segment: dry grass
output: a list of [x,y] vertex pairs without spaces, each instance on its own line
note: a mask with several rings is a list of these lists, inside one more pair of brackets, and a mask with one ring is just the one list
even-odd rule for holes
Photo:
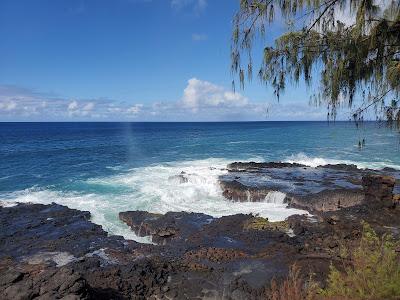
[[269,298],[271,300],[309,300],[316,299],[317,286],[312,280],[311,275],[307,283],[302,279],[300,275],[300,268],[296,265],[292,265],[289,271],[288,277],[278,286],[274,279],[271,284],[271,294]]

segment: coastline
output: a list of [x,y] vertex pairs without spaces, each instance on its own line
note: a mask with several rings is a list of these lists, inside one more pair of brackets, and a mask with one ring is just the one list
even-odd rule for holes
[[[295,262],[302,268],[301,276],[305,277],[311,272],[315,273],[319,283],[324,285],[331,264],[340,265],[340,245],[344,243],[352,247],[359,239],[362,229],[361,220],[366,221],[380,234],[389,233],[399,238],[400,213],[393,190],[398,181],[384,172],[397,172],[393,170],[380,171],[362,170],[350,165],[335,165],[313,168],[297,164],[267,163],[234,163],[227,166],[228,174],[221,178],[221,182],[244,180],[267,175],[270,183],[272,175],[277,177],[292,175],[289,179],[293,184],[298,183],[301,176],[303,184],[298,187],[311,187],[308,180],[315,182],[315,174],[319,174],[323,185],[327,190],[342,191],[344,178],[360,189],[364,195],[362,200],[346,203],[336,201],[324,206],[315,201],[297,196],[292,191],[291,199],[286,199],[286,205],[306,208],[312,215],[293,215],[280,222],[272,222],[260,217],[246,214],[215,217],[201,213],[173,212],[158,214],[141,211],[120,212],[119,218],[131,227],[137,236],[151,236],[153,244],[143,244],[118,236],[108,235],[100,226],[90,222],[90,213],[72,209],[56,204],[19,204],[13,207],[0,207],[0,217],[3,230],[1,234],[0,291],[4,299],[62,298],[69,299],[124,299],[213,298],[256,299],[267,296],[272,279],[282,280]],[[265,195],[267,187],[258,181],[258,187],[241,185],[230,186],[228,203],[261,201],[251,195]],[[188,174],[177,174],[182,182]],[[309,174],[310,178],[304,178],[303,174]],[[244,193],[249,198],[243,199]]]

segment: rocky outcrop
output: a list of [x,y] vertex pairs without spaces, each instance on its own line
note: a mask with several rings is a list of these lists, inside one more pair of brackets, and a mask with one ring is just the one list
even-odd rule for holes
[[244,202],[248,201],[253,202],[263,201],[271,190],[266,188],[262,188],[247,186],[243,184],[236,180],[231,181],[220,181],[220,185],[223,192],[223,195],[226,199],[234,201]]
[[361,169],[358,169],[357,165],[353,164],[327,164],[325,165],[321,165],[316,168],[324,168],[334,170],[351,172],[355,171],[359,171]]
[[244,162],[236,162],[228,165],[228,173],[219,177],[223,196],[227,199],[233,201],[270,201],[269,192],[279,192],[284,194],[281,202],[293,207],[315,212],[321,212],[336,211],[343,208],[358,205],[365,200],[372,203],[380,203],[387,207],[393,206],[392,194],[396,181],[400,181],[400,171],[389,169],[380,171],[365,169],[359,169],[356,165],[340,164],[319,166],[315,168],[299,164],[270,162],[266,163]]
[[128,241],[118,236],[109,236],[101,227],[90,222],[90,213],[71,209],[60,205],[20,204],[13,207],[0,207],[0,299],[8,300],[25,299],[146,299],[152,295],[161,294],[163,285],[167,282],[169,274],[173,273],[171,264],[164,260],[155,258],[149,261],[148,255],[157,255],[157,249],[150,245],[142,245],[133,241]]
[[366,220],[378,233],[391,233],[398,239],[400,225],[399,210],[359,205],[332,212],[321,212],[313,216],[291,216],[284,222],[270,222],[264,218],[241,214],[216,218],[203,214],[180,212],[170,212],[162,215],[138,211],[124,212],[119,215],[138,235],[151,234],[158,245],[141,244],[115,236],[108,236],[101,227],[90,222],[90,214],[58,205],[21,204],[14,207],[0,207],[0,299],[194,299],[199,298],[234,299],[265,299],[272,279],[279,279],[286,276],[289,266],[295,263],[303,269],[301,276],[307,277],[310,271],[315,274],[315,278],[323,283],[328,273],[330,264],[340,265],[340,245],[350,245],[356,242],[361,233],[361,220]]
[[68,267],[57,268],[51,267],[45,267],[38,265],[20,265],[18,269],[9,268],[5,267],[6,263],[2,261],[3,268],[0,267],[0,295],[2,295],[2,299],[85,299],[89,299],[89,291],[90,287],[85,279],[77,272],[72,268]]
[[155,214],[142,211],[130,211],[119,213],[119,218],[129,226],[130,226],[135,233],[140,236],[151,236],[154,243],[164,244],[172,240],[184,240],[194,231],[198,230],[198,228],[209,223],[214,219],[211,216],[199,213],[168,212],[164,215]]
[[[282,222],[272,222],[258,216],[240,214],[216,218],[202,213],[172,212],[158,214],[141,211],[120,212],[119,217],[139,236],[150,236],[154,244],[142,244],[116,236],[110,236],[99,226],[90,222],[90,213],[72,209],[59,205],[21,204],[11,207],[0,207],[0,299],[208,299],[266,299],[272,279],[280,280],[287,275],[289,267],[295,263],[301,268],[303,278],[313,272],[315,280],[324,285],[331,264],[340,267],[342,263],[341,252],[342,245],[354,247],[361,235],[363,221],[368,222],[378,234],[391,233],[396,239],[400,238],[400,210],[392,207],[400,198],[392,193],[396,191],[395,181],[392,177],[344,166],[315,168],[293,165],[251,163],[247,165],[236,164],[221,181],[221,186],[229,190],[231,199],[240,199],[247,195],[247,200],[260,201],[271,191],[284,191],[291,206],[307,207],[314,215],[295,215]],[[270,186],[262,184],[267,179],[274,183]]]
[[339,189],[335,190],[325,190],[321,192],[301,197],[294,197],[290,198],[289,202],[291,207],[301,208],[312,212],[317,211],[323,212],[334,211],[340,210],[340,209],[353,206],[358,205],[362,203],[364,199],[364,194],[361,190],[355,189]]
[[227,165],[228,170],[234,171],[243,170],[241,171],[257,170],[267,168],[278,168],[299,167],[307,167],[304,165],[296,163],[274,162],[233,162],[233,163]]
[[371,175],[364,176],[362,180],[365,196],[365,201],[368,205],[388,207],[389,208],[394,206],[395,204],[393,197],[393,191],[396,181],[395,177],[382,175],[370,174]]

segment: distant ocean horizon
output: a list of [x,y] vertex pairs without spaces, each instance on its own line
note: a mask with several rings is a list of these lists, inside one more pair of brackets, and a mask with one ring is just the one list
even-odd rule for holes
[[[193,211],[218,216],[240,213],[256,213],[274,220],[281,220],[298,211],[287,208],[285,204],[277,202],[243,203],[232,203],[224,199],[218,183],[218,177],[226,172],[225,166],[234,161],[275,161],[296,162],[311,166],[340,163],[355,164],[362,168],[372,168],[379,169],[387,167],[400,169],[400,151],[399,134],[375,122],[364,122],[359,129],[350,121],[254,121],[248,122],[0,122],[0,201],[7,204],[19,202],[49,203],[54,202],[74,208],[91,211],[93,222],[101,225],[111,234],[123,235],[127,238],[139,239],[118,218],[118,212],[129,210],[144,210],[161,213],[169,211]],[[189,174],[189,182],[181,184],[170,179],[182,172]],[[360,150],[357,143],[365,138],[365,147]]]

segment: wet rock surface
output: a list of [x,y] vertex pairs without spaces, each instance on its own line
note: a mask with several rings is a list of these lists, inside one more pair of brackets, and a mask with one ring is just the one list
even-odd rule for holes
[[[396,192],[396,180],[378,172],[373,173],[356,169],[352,166],[319,167],[310,169],[301,165],[242,163],[231,166],[228,175],[244,185],[238,178],[257,178],[263,183],[266,177],[281,178],[284,182],[276,181],[281,186],[287,186],[289,175],[294,175],[292,183],[305,183],[299,191],[302,202],[289,202],[292,206],[308,204],[314,215],[294,215],[281,222],[272,222],[257,216],[241,214],[216,218],[202,213],[172,212],[157,214],[141,211],[120,212],[119,217],[139,236],[151,235],[154,245],[137,243],[118,236],[110,236],[99,226],[90,222],[90,213],[72,209],[59,205],[22,204],[12,207],[0,207],[0,299],[243,299],[266,299],[272,279],[280,280],[286,276],[290,266],[295,263],[300,267],[305,278],[311,273],[324,285],[331,263],[338,266],[342,263],[340,249],[343,245],[353,246],[361,235],[362,221],[368,222],[379,234],[390,233],[396,238],[400,238],[400,208],[395,204],[399,201]],[[320,189],[321,182],[331,188]],[[358,188],[348,188],[349,181]],[[310,196],[306,189],[316,191]],[[336,208],[339,197],[342,204]],[[252,185],[255,192],[259,186]],[[336,209],[325,209],[329,205]],[[398,171],[389,170],[391,175]],[[353,198],[363,198],[356,202]],[[353,203],[346,206],[346,201]]]
[[161,287],[168,280],[168,273],[171,269],[169,263],[156,259],[150,259],[146,256],[158,252],[153,250],[151,245],[142,245],[132,241],[128,241],[118,236],[109,236],[101,227],[89,221],[90,214],[55,204],[48,205],[32,204],[20,204],[13,207],[0,207],[0,299],[144,299],[148,295],[159,292]]
[[[365,191],[365,185],[369,185],[369,197],[373,196],[376,186],[388,185],[386,181],[368,182],[362,179],[371,176],[389,176],[392,180],[386,191],[380,191],[391,196],[392,191],[400,194],[400,184],[394,184],[400,181],[400,171],[393,169],[385,169],[380,171],[367,169],[360,169],[355,165],[340,164],[311,167],[295,163],[281,163],[275,162],[265,163],[247,162],[249,163],[235,162],[227,166],[228,173],[219,177],[222,193],[228,200],[237,201],[276,201],[268,195],[272,192],[281,192],[287,195],[282,198],[283,203],[287,203],[292,207],[301,208],[311,211],[332,211],[361,204],[366,196]],[[392,199],[387,198],[387,206]]]

